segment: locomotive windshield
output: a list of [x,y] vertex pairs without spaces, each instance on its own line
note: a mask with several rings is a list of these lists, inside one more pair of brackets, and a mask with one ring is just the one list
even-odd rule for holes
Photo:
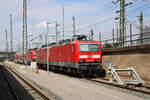
[[99,44],[90,44],[92,43],[89,44],[83,43],[79,45],[79,50],[82,51],[94,51],[98,52],[100,48]]

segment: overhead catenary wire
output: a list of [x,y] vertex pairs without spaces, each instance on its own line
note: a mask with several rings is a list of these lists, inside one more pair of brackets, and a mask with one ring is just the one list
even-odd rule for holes
[[84,27],[77,30],[77,32],[82,31],[80,30],[84,30],[97,25],[102,24],[106,22],[107,22],[113,18],[115,17],[113,16],[109,18],[107,18],[94,24],[87,26]]
[[138,10],[138,9],[142,9],[150,5],[146,4],[144,4],[144,5],[136,7],[136,8],[129,10],[127,8],[127,12],[132,12],[132,13]]
[[[21,8],[18,12],[16,11],[17,12],[13,14],[13,18],[14,16],[13,21],[13,29],[15,29],[17,25],[19,20],[21,20],[22,17],[20,16],[24,15],[22,13],[22,9],[24,8]],[[28,7],[32,0],[29,0],[27,3],[27,7]],[[17,7],[17,9],[18,9],[18,8]],[[16,14],[17,14],[17,15],[16,16]]]

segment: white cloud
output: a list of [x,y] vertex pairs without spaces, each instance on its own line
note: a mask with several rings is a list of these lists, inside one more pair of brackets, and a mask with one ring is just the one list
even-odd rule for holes
[[[41,21],[43,22],[38,23],[33,27],[36,29],[43,28],[47,28],[47,22],[45,21]],[[49,27],[55,27],[55,24],[51,23],[52,24],[48,24]]]

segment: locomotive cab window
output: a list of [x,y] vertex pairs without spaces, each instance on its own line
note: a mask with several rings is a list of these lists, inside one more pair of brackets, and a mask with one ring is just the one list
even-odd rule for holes
[[83,51],[88,51],[93,52],[91,51],[98,52],[100,48],[100,45],[95,43],[96,44],[88,43],[90,44],[84,43],[83,43],[79,45],[79,50],[85,52]]

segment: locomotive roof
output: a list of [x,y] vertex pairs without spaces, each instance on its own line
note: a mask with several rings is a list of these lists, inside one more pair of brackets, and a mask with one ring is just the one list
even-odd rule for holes
[[[48,46],[49,48],[57,46],[61,46],[69,44],[74,44],[87,43],[100,43],[100,41],[82,41],[78,40],[74,40],[72,41],[64,42],[57,44],[55,43]],[[47,44],[46,46],[44,46],[41,48],[39,49],[42,49],[47,48]]]
[[[87,36],[85,35],[75,35],[74,34],[73,39],[68,39],[59,41],[59,43],[54,42],[52,43],[48,43],[48,47],[61,46],[61,45],[72,44],[79,43],[77,44],[82,43],[92,43],[90,42],[99,43],[101,42],[97,41],[92,40],[94,41],[88,40],[87,41]],[[46,45],[41,45],[43,46],[39,49],[41,49],[47,48],[47,43]]]
[[31,48],[33,49],[29,49],[28,51],[35,50],[38,48]]
[[76,44],[85,43],[100,43],[100,41],[94,41],[96,40],[90,41],[84,41],[74,40],[76,41],[72,41],[71,44],[75,44],[78,43]]
[[73,38],[73,40],[87,40],[87,36],[85,35],[74,35]]

